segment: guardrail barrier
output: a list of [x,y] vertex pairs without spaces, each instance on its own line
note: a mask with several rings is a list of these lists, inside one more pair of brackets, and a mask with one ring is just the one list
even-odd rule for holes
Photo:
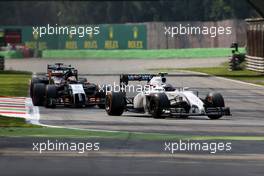
[[249,70],[260,72],[264,73],[264,19],[260,18],[262,19],[248,19],[246,20],[248,24],[247,29],[247,47],[246,64],[246,68]]
[[259,57],[255,57],[246,55],[246,66],[248,70],[257,71],[255,72],[260,72],[264,73],[264,58]]

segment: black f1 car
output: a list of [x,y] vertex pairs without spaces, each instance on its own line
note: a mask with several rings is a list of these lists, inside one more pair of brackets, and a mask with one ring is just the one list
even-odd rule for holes
[[57,63],[53,65],[47,65],[47,72],[46,76],[33,77],[30,84],[30,95],[35,106],[44,106],[50,108],[54,108],[58,105],[70,106],[77,107],[81,107],[97,105],[100,109],[105,107],[105,91],[101,90],[98,85],[91,83],[87,82],[86,78],[78,78],[78,71],[70,65],[65,65],[61,63]]
[[[176,88],[171,85],[166,83],[165,72],[158,75],[142,74],[136,74],[120,75],[120,86],[123,91],[117,92],[112,91],[107,93],[106,100],[106,105],[105,109],[108,115],[113,115],[120,116],[124,111],[128,111],[138,113],[147,113],[151,115],[155,118],[162,118],[166,117],[162,114],[167,114],[181,117],[196,116],[207,116],[211,119],[218,119],[225,115],[231,115],[229,107],[225,107],[224,97],[219,93],[213,92],[209,93],[205,98],[201,98],[196,94],[186,88]],[[137,92],[136,96],[132,97],[128,97],[125,91],[129,81],[147,81],[147,83],[140,92]]]

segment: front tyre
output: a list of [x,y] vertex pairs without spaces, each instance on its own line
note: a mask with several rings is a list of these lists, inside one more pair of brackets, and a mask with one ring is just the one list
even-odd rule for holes
[[164,110],[168,108],[169,108],[170,104],[170,103],[168,99],[166,94],[164,93],[157,93],[159,94],[155,94],[151,95],[149,102],[149,112],[153,117],[154,118],[164,118],[166,117],[162,116],[164,114]]
[[[225,104],[223,96],[220,93],[212,92],[208,94],[205,100],[205,103],[207,107],[214,107],[216,108],[219,107],[217,108],[221,107],[225,107]],[[222,115],[208,115],[209,118],[213,120],[218,119],[222,117]]]
[[124,94],[121,92],[109,92],[106,96],[105,109],[108,115],[113,116],[121,116],[123,113],[126,105],[125,98]]

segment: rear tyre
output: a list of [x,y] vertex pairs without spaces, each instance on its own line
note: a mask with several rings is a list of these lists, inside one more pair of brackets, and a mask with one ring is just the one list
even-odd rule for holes
[[30,82],[30,97],[33,98],[33,94],[34,84],[38,83],[42,83],[41,82],[37,77],[33,77]]
[[[208,94],[205,100],[205,103],[207,107],[225,107],[225,104],[223,96],[220,93],[212,92]],[[208,115],[209,118],[213,120],[218,119],[222,117],[222,115]]]
[[105,109],[108,115],[115,116],[121,116],[123,113],[126,105],[125,98],[124,94],[121,92],[111,92],[107,94],[106,97]]
[[30,91],[29,89],[30,93],[30,97],[33,98],[33,94],[34,90],[33,91],[34,87],[34,84],[41,83],[45,84],[46,86],[49,82],[49,80],[47,78],[43,77],[33,77],[30,82]]
[[57,91],[56,86],[52,85],[47,85],[46,88],[46,94],[45,107],[50,108],[55,108],[56,106]]
[[45,98],[46,87],[45,84],[41,83],[37,83],[33,85],[33,89],[32,100],[34,105],[37,106],[43,106]]
[[162,116],[164,114],[164,110],[168,108],[169,108],[170,104],[170,103],[168,99],[166,94],[164,93],[157,93],[159,94],[155,94],[151,95],[149,102],[149,112],[153,117],[154,118],[164,118],[166,117]]

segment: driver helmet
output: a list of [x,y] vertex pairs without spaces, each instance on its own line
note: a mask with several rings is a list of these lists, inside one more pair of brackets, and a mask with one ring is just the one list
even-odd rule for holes
[[77,82],[77,80],[75,76],[71,76],[67,78],[67,81],[72,82]]
[[61,84],[63,80],[63,78],[61,77],[55,77],[57,76],[53,77],[54,84]]
[[164,87],[165,91],[175,91],[176,90],[175,87],[174,87],[170,84],[165,84]]

